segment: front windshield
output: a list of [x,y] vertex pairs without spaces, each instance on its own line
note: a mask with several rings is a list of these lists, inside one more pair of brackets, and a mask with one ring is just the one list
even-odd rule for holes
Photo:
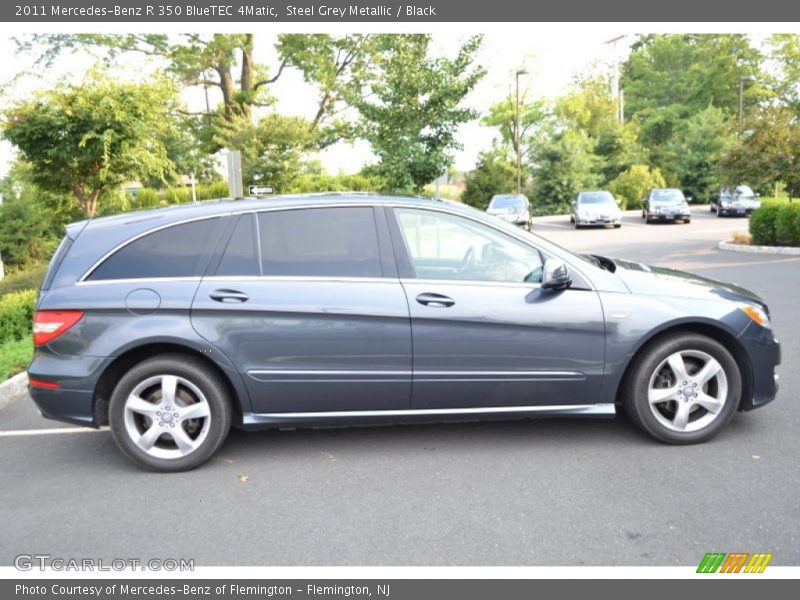
[[496,209],[515,208],[523,208],[525,204],[524,198],[520,196],[495,196],[490,203],[490,208]]
[[602,192],[587,192],[579,194],[578,204],[582,205],[587,204],[597,205],[606,204],[615,204],[613,196],[610,192]]
[[682,192],[676,189],[656,189],[651,192],[650,200],[662,204],[681,204],[685,202],[685,198]]

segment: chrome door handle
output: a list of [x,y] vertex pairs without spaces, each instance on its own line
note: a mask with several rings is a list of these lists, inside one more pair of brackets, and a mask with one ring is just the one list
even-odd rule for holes
[[423,293],[416,296],[416,301],[422,305],[436,307],[450,307],[456,304],[454,300],[446,296],[435,293]]
[[209,296],[214,301],[225,303],[242,303],[249,300],[249,296],[243,292],[227,289],[218,289],[210,293]]

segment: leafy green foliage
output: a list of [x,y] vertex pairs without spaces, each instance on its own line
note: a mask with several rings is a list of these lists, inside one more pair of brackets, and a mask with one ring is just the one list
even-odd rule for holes
[[536,161],[533,171],[533,183],[534,189],[533,198],[534,204],[539,203],[551,204],[556,203],[568,204],[577,193],[583,190],[596,189],[603,180],[600,171],[601,161],[594,152],[595,143],[583,129],[568,129],[540,142],[533,151]]
[[665,181],[659,169],[655,168],[652,169],[646,165],[633,165],[610,183],[609,189],[621,203],[622,210],[638,207],[649,191],[654,188],[665,187]]
[[0,206],[0,254],[6,267],[15,268],[20,268],[33,262],[47,259],[54,249],[58,241],[53,234],[46,209],[40,205],[23,199],[16,199],[12,198]]
[[13,292],[34,289],[38,290],[43,280],[48,264],[43,262],[29,265],[24,269],[7,272],[4,278],[0,280],[0,297]]
[[782,204],[778,211],[775,221],[775,241],[778,245],[785,246],[800,246],[800,203],[794,203]]
[[718,108],[711,106],[691,116],[680,124],[675,138],[668,143],[665,152],[671,170],[680,182],[681,188],[696,200],[707,203],[719,190],[722,184],[722,179],[719,167],[721,159],[734,142],[733,136],[724,112]]
[[461,197],[462,202],[484,211],[493,195],[514,192],[516,184],[516,165],[508,154],[500,149],[495,149],[489,152],[482,153],[479,159],[477,167],[466,176],[466,188]]
[[30,335],[18,340],[0,341],[0,382],[14,375],[23,371],[31,361],[33,356],[33,350],[32,335]]
[[416,193],[453,163],[452,151],[461,147],[456,138],[458,126],[475,118],[475,111],[463,106],[464,99],[486,72],[481,66],[474,66],[474,57],[481,43],[480,35],[469,39],[460,49],[455,58],[431,57],[429,53],[430,35],[381,35],[376,40],[378,52],[378,74],[369,87],[369,92],[354,98],[354,105],[360,115],[360,135],[369,142],[380,162],[365,172],[381,177],[385,181],[386,191],[398,193]]
[[152,177],[162,178],[171,168],[163,143],[153,133],[164,125],[168,108],[175,98],[175,90],[165,82],[157,81],[151,84],[132,84],[120,83],[98,76],[89,76],[81,85],[65,86],[39,93],[31,99],[20,102],[7,111],[4,132],[6,138],[19,148],[21,157],[31,164],[31,180],[42,189],[58,193],[72,193],[78,201],[86,217],[95,215],[98,200],[104,192],[118,187],[127,181]]
[[5,294],[0,299],[0,341],[18,340],[23,338],[31,333],[33,314],[37,293],[34,289]]
[[749,222],[749,229],[753,245],[775,245],[777,240],[776,225],[778,214],[783,204],[764,203],[761,207],[754,211],[751,216]]

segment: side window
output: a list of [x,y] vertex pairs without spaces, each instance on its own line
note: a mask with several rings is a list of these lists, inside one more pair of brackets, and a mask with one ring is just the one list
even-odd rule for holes
[[139,238],[123,247],[98,266],[90,275],[89,280],[108,280],[138,278],[188,277],[199,275],[200,261],[213,240],[212,235],[219,222],[219,218],[211,218],[164,228]]
[[240,218],[226,247],[216,272],[217,276],[251,276],[260,274],[254,230],[254,216],[249,214],[244,214]]
[[375,220],[372,207],[335,207],[331,208],[299,209],[265,212],[258,215],[258,222],[262,263],[263,276],[375,277],[381,277],[382,273]]
[[508,282],[541,282],[543,264],[541,254],[535,249],[491,228],[462,217],[431,211],[415,209],[396,208],[395,212],[417,277],[425,279],[439,279]]

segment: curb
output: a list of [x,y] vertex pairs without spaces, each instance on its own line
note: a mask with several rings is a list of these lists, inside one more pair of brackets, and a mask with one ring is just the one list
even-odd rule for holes
[[717,245],[720,250],[744,253],[781,255],[800,256],[800,247],[766,246],[757,246],[742,244],[736,244],[730,241],[722,241]]
[[0,410],[18,399],[22,396],[27,393],[28,377],[27,372],[23,372],[14,376],[7,380],[0,383]]

